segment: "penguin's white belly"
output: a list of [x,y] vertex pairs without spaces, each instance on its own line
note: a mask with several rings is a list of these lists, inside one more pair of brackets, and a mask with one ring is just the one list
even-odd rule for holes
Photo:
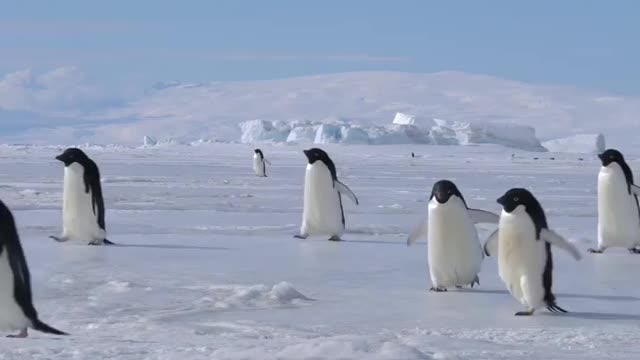
[[498,257],[499,275],[514,298],[527,307],[537,309],[543,305],[545,292],[543,284],[543,274],[546,261],[545,241],[535,239],[535,227],[532,221],[526,213],[520,214],[510,214],[503,212],[500,219],[498,246]]
[[463,204],[456,206],[458,204],[429,204],[428,231],[428,255],[430,275],[433,286],[440,287],[461,286],[471,284],[475,279],[480,271],[483,258],[482,250],[478,239],[477,232]]
[[263,160],[258,156],[254,155],[253,162],[253,167],[254,171],[257,176],[264,176],[265,174]]
[[301,234],[316,235],[335,235],[340,236],[344,231],[339,195],[333,185],[333,181],[329,170],[322,164],[317,163],[307,166],[305,178],[303,222],[301,229]]
[[609,247],[619,247],[630,248],[640,243],[640,215],[633,195],[628,193],[627,185],[621,170],[617,170],[620,174],[614,173],[615,169],[604,168],[600,173],[598,177],[598,241],[600,246]]
[[9,264],[7,251],[5,247],[0,256],[0,328],[7,330],[22,330],[30,325],[30,320],[25,316],[23,311],[16,301],[14,295],[14,282],[13,273]]
[[83,170],[79,165],[73,164],[65,169],[63,203],[63,236],[71,241],[75,241],[88,242],[97,239],[104,238],[104,231],[98,226],[97,215],[94,211],[92,201],[91,190],[87,194],[83,178]]

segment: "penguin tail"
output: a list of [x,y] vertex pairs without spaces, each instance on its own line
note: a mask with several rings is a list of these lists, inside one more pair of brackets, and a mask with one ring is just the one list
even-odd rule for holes
[[555,303],[555,301],[553,302],[548,302],[547,304],[547,308],[550,312],[554,312],[567,313],[568,311],[562,308]]
[[105,238],[103,241],[104,244],[107,245],[114,245],[116,244],[111,241]]
[[43,322],[38,319],[36,319],[33,323],[32,327],[36,330],[46,333],[48,333],[58,335],[69,335],[69,334],[54,328]]

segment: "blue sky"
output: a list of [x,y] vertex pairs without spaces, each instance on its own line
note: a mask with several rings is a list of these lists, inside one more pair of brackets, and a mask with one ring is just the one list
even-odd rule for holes
[[190,81],[265,79],[334,72],[369,70],[388,70],[414,72],[453,70],[485,74],[537,83],[563,84],[633,95],[640,95],[640,45],[640,2],[630,0],[594,1],[590,0],[536,1],[383,1],[335,0],[315,1],[292,0],[166,1],[159,0],[59,1],[0,0],[0,74],[27,68],[42,71],[62,66],[76,66],[98,81],[105,84],[147,86],[157,81],[176,79]]

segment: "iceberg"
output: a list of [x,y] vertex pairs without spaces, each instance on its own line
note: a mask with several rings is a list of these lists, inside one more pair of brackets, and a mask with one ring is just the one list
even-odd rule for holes
[[553,152],[580,153],[589,154],[598,154],[604,152],[606,148],[605,136],[599,133],[597,134],[579,134],[563,138],[555,139],[547,141],[542,144],[548,151]]

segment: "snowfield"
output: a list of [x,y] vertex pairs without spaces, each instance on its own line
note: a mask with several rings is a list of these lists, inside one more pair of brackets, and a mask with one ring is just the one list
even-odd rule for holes
[[[36,308],[44,321],[73,335],[59,338],[32,331],[28,340],[0,338],[0,359],[370,359],[631,359],[640,357],[640,287],[636,286],[640,267],[640,257],[617,249],[598,256],[585,251],[596,243],[596,185],[599,163],[595,155],[532,153],[491,145],[449,147],[420,145],[373,146],[322,144],[336,163],[340,179],[358,195],[360,206],[344,201],[347,229],[343,242],[330,242],[323,238],[301,240],[292,238],[300,226],[305,160],[301,145],[260,145],[272,164],[268,178],[256,178],[251,170],[253,145],[203,144],[197,146],[163,145],[135,148],[113,146],[84,149],[101,166],[110,239],[120,245],[107,248],[59,244],[47,238],[61,232],[62,165],[53,159],[63,148],[0,145],[0,196],[14,212],[31,271]],[[408,231],[426,212],[428,194],[434,182],[445,177],[456,182],[470,206],[499,212],[495,199],[510,187],[523,186],[533,191],[546,210],[550,226],[574,242],[584,254],[580,263],[555,248],[554,290],[559,302],[570,314],[552,314],[542,309],[532,317],[513,317],[522,307],[509,295],[498,277],[496,258],[485,258],[479,288],[430,293],[425,242],[407,248],[405,241]],[[479,226],[482,240],[493,230],[493,225]],[[634,154],[626,154],[632,169],[640,169]]]

